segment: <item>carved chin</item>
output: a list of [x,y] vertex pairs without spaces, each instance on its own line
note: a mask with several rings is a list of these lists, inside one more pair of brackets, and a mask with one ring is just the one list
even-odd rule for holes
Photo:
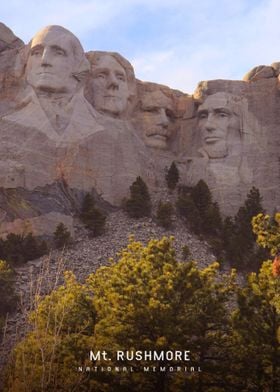
[[125,111],[126,109],[126,103],[119,97],[115,97],[111,96],[113,97],[103,97],[103,99],[95,99],[94,102],[94,106],[98,111],[107,113],[115,115],[119,115]]
[[145,138],[145,142],[147,146],[160,149],[166,149],[167,147],[167,140],[166,136],[155,134],[156,135],[146,136]]
[[225,147],[213,146],[207,146],[206,145],[205,150],[210,158],[214,159],[223,158],[227,156],[228,155],[228,151],[226,147],[224,146]]

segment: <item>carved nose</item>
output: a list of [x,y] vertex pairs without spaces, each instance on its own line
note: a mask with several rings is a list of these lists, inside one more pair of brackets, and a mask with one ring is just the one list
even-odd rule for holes
[[209,116],[205,124],[205,129],[210,132],[214,130],[216,127],[215,128],[215,123],[211,117]]
[[119,87],[118,81],[115,75],[113,74],[109,74],[108,79],[108,88],[118,89]]
[[52,66],[49,52],[46,48],[43,52],[41,60],[41,65],[44,66],[51,66],[51,64]]
[[161,108],[159,114],[159,125],[163,126],[165,128],[168,126],[169,122],[169,120],[166,114],[166,113],[165,109]]

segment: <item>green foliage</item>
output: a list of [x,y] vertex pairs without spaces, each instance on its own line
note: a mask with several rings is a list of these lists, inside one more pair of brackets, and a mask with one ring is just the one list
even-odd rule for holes
[[264,215],[263,213],[259,214],[252,219],[252,223],[253,231],[257,236],[257,242],[261,247],[269,249],[272,256],[279,254],[280,250],[280,212],[277,212],[272,220],[269,215]]
[[280,348],[277,336],[280,325],[280,280],[272,276],[272,265],[271,261],[266,261],[262,266],[258,274],[252,272],[248,277],[248,281],[246,287],[238,289],[238,307],[233,314],[233,322],[234,330],[233,341],[234,345],[233,360],[231,374],[235,376],[239,384],[239,390],[250,391],[276,391],[280,390]]
[[176,202],[176,207],[179,215],[189,227],[193,232],[197,234],[201,232],[202,223],[200,215],[198,210],[191,196],[188,191],[184,190],[181,190],[178,195],[178,198]]
[[179,180],[179,172],[175,162],[173,161],[170,167],[167,172],[166,176],[165,177],[167,185],[170,190],[174,190]]
[[77,368],[82,364],[89,365],[88,354],[90,349],[94,347],[93,336],[95,321],[95,313],[91,299],[86,291],[86,287],[78,283],[72,273],[65,273],[65,284],[43,299],[37,298],[37,306],[30,316],[30,322],[33,328],[23,341],[16,346],[13,355],[13,360],[7,369],[6,390],[12,392],[26,392],[28,387],[29,392],[46,391],[68,391],[72,390],[83,391],[90,391],[87,375],[77,372]]
[[192,188],[191,192],[191,196],[197,208],[201,214],[205,214],[212,202],[212,196],[208,186],[203,180],[201,180]]
[[253,216],[263,212],[263,209],[261,203],[261,197],[258,190],[254,186],[248,194],[243,206],[239,208],[234,220],[230,219],[225,220],[223,233],[226,255],[227,259],[231,262],[232,265],[241,269],[246,269],[255,270],[259,268],[262,260],[268,256],[265,253],[260,251],[255,244],[255,236],[252,230],[251,223]]
[[130,187],[130,198],[126,200],[124,204],[124,208],[128,215],[133,218],[140,218],[146,216],[150,216],[151,210],[151,202],[149,192],[147,186],[139,175]]
[[159,225],[167,229],[168,227],[169,229],[172,225],[172,215],[174,214],[174,210],[172,205],[170,202],[164,203],[163,203],[160,201],[158,206],[156,218],[157,220]]
[[212,195],[206,183],[202,179],[192,188],[182,188],[179,192],[178,198],[176,204],[178,213],[180,214],[193,232],[197,234],[203,234],[209,236],[215,236],[220,234],[222,227],[222,220],[218,204],[212,201]]
[[101,211],[97,208],[95,206],[95,202],[93,197],[91,194],[87,193],[84,198],[81,211],[80,218],[81,220],[94,237],[100,235],[104,233],[106,220],[106,215]]
[[[194,366],[200,362],[204,369],[217,369],[223,365],[219,361],[220,355],[219,348],[226,345],[227,315],[224,307],[232,287],[232,277],[223,277],[220,281],[216,280],[218,268],[217,262],[202,270],[198,269],[194,263],[177,263],[170,239],[164,238],[160,240],[151,240],[146,248],[140,243],[131,241],[127,248],[122,251],[118,260],[108,267],[103,267],[89,277],[88,283],[94,292],[94,300],[100,320],[96,327],[96,338],[98,347],[110,349],[111,359],[115,350],[173,350],[177,348],[188,346],[192,353],[192,362]],[[207,371],[203,374],[198,374],[189,380],[181,380],[179,376],[173,375],[162,380],[162,376],[159,372],[146,374],[145,378],[136,374],[130,376],[122,375],[123,382],[129,384],[132,391],[137,390],[182,390],[198,390],[198,385],[207,386],[209,376]],[[131,361],[122,364],[136,367],[143,365],[158,366],[159,362]],[[211,351],[215,352],[215,361],[205,359]],[[110,386],[114,390],[116,380],[112,379]],[[168,361],[169,367],[176,364]],[[223,333],[218,329],[223,325]]]
[[[16,305],[17,298],[14,292],[14,284],[15,276],[14,272],[11,268],[6,261],[0,260],[0,323],[3,324],[7,313],[13,311]],[[0,328],[0,338],[1,336],[1,330]]]
[[7,235],[6,240],[0,239],[0,257],[8,261],[9,263],[14,264],[23,263],[27,261],[35,259],[40,257],[48,252],[48,247],[45,241],[34,237],[32,233],[25,235],[19,235],[12,233]]
[[[89,276],[85,284],[79,284],[71,272],[65,275],[65,284],[43,299],[38,298],[38,303],[30,318],[33,328],[23,341],[16,346],[12,362],[9,366],[6,385],[9,392],[25,392],[27,379],[29,391],[67,391],[71,390],[88,391],[153,391],[157,390],[184,391],[207,391],[214,373],[219,383],[223,382],[221,372],[225,365],[221,349],[227,349],[229,332],[229,317],[226,311],[226,304],[232,292],[234,276],[219,276],[217,262],[201,270],[194,263],[180,263],[176,261],[171,239],[164,238],[160,240],[152,240],[146,247],[132,239],[127,248],[120,253],[117,260],[107,267],[102,267]],[[80,373],[76,371],[78,366],[113,366],[117,364],[114,354],[117,350],[151,350],[164,351],[190,349],[192,366],[201,366],[204,371],[182,377],[181,373],[172,373],[148,372],[143,377],[143,372]],[[95,350],[106,350],[112,359],[109,363],[101,359],[89,364],[89,349]],[[144,364],[150,366],[154,363],[143,361],[122,361],[120,366],[140,367]],[[179,364],[175,361],[162,361],[160,365],[169,366]],[[160,364],[155,360],[154,365]]]
[[[165,237],[160,240],[152,240],[145,246],[131,238],[128,246],[119,253],[116,260],[111,260],[110,265],[102,267],[90,275],[84,284],[78,283],[72,273],[65,273],[65,284],[43,299],[37,298],[37,306],[29,318],[34,329],[15,347],[14,356],[7,373],[6,392],[25,392],[27,378],[29,391],[107,391],[122,392],[145,391],[197,392],[278,391],[280,386],[280,349],[279,345],[280,325],[280,279],[272,275],[272,261],[264,262],[259,273],[251,273],[245,286],[236,288],[234,270],[228,275],[220,275],[218,262],[201,269],[193,262],[177,262],[171,240]],[[134,352],[138,350],[155,351],[172,351],[190,349],[191,364],[183,361],[154,361],[136,360],[117,362],[115,355],[117,350]],[[179,372],[164,373],[135,371],[143,366],[160,366],[201,366],[202,372],[184,374]],[[81,373],[76,371],[77,366],[125,366],[134,368],[134,372],[101,372]],[[89,362],[89,350],[105,350],[111,360],[99,359]],[[227,222],[227,230],[233,225],[230,218]],[[232,296],[237,293],[237,300]]]
[[65,225],[62,222],[58,224],[54,233],[54,239],[53,237],[54,243],[56,248],[62,248],[66,247],[70,245],[72,241],[70,232]]

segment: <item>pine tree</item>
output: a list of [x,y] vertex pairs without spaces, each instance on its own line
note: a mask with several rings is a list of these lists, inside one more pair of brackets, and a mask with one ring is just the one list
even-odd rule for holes
[[201,232],[202,222],[199,211],[196,206],[192,198],[189,193],[184,192],[186,191],[181,191],[178,196],[178,198],[176,202],[176,206],[179,216],[183,219],[185,223],[194,233],[198,234]]
[[181,217],[183,217],[183,218],[185,222],[193,232],[197,234],[201,232],[202,223],[201,220],[199,212],[190,195],[180,195],[176,203],[177,209]]
[[249,269],[253,270],[259,268],[260,264],[264,257],[264,253],[259,251],[255,244],[255,240],[256,238],[252,230],[251,222],[253,217],[258,214],[263,212],[263,208],[261,204],[261,197],[257,188],[253,187],[247,195],[244,205],[240,207],[234,219],[233,232],[228,239],[225,239],[227,257],[233,266],[243,269]]
[[62,222],[58,224],[54,233],[54,239],[55,247],[58,248],[62,248],[66,247],[70,245],[72,241],[70,232],[65,225]]
[[91,194],[87,193],[84,198],[81,211],[80,217],[82,221],[86,227],[91,233],[94,237],[100,235],[104,233],[106,220],[106,215],[101,211],[97,208],[95,206],[95,202],[93,197]]
[[204,180],[201,180],[192,188],[191,192],[191,196],[197,208],[201,215],[203,215],[212,203],[212,196],[208,186]]
[[236,383],[241,391],[268,391],[275,392],[280,390],[280,346],[277,337],[279,331],[280,319],[280,308],[279,304],[280,286],[279,279],[274,277],[272,273],[272,261],[264,262],[258,274],[252,272],[248,277],[248,281],[245,287],[239,288],[237,300],[238,308],[233,313],[233,323],[234,331],[232,348],[233,348],[231,369],[228,370],[232,377],[236,377]]
[[130,198],[125,201],[124,207],[129,216],[135,218],[140,218],[146,216],[150,216],[151,210],[151,202],[149,192],[147,186],[139,175],[130,187]]
[[[85,284],[78,283],[73,274],[68,271],[65,275],[65,283],[45,297],[40,299],[37,306],[29,317],[32,327],[28,334],[17,345],[9,368],[6,391],[26,392],[26,380],[28,380],[28,388],[33,391],[68,391],[77,389],[87,391],[111,391],[122,392],[151,391],[213,391],[212,385],[223,385],[224,379],[223,371],[227,370],[227,342],[229,331],[229,316],[225,306],[232,294],[233,276],[218,276],[218,262],[203,269],[197,267],[195,263],[181,263],[176,260],[171,239],[163,238],[159,240],[152,240],[146,247],[132,239],[127,248],[117,255],[117,260],[91,274]],[[134,351],[137,349],[162,352],[177,350],[181,348],[190,350],[191,361],[192,366],[201,366],[202,372],[197,372],[190,377],[181,377],[181,372],[168,372],[170,366],[189,366],[190,362],[173,360],[155,361],[122,361],[122,365],[139,369],[139,372],[107,372],[105,376],[103,372],[80,372],[71,370],[83,366],[121,366],[115,355],[117,350],[125,350]],[[106,362],[102,359],[93,362],[89,361],[89,349],[105,350],[111,360]],[[142,373],[143,366],[164,366],[168,369],[165,373],[153,372]]]
[[175,162],[173,161],[165,177],[167,184],[167,185],[170,190],[174,190],[179,180],[179,172]]
[[171,227],[172,223],[172,219],[171,219],[174,212],[174,210],[172,205],[170,202],[164,203],[163,203],[160,201],[158,206],[156,218],[159,224],[160,225],[166,229]]

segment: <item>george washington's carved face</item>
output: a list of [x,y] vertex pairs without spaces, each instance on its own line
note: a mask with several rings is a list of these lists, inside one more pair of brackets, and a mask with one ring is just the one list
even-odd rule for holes
[[235,111],[234,106],[230,101],[226,94],[218,93],[208,97],[198,110],[198,128],[201,132],[202,146],[210,158],[222,158],[228,155],[229,143],[239,136],[240,128],[240,120],[238,115]]
[[46,28],[40,32],[32,39],[29,57],[28,59],[26,73],[28,83],[36,90],[62,93],[75,91],[77,80],[72,74],[77,70],[77,59],[75,58],[74,49],[76,43],[74,41],[75,37],[71,33],[64,29],[60,29],[54,26]]
[[92,69],[93,81],[92,79],[93,104],[96,110],[115,116],[119,115],[125,111],[127,107],[129,95],[129,91],[126,73],[125,69],[117,62],[113,56],[109,55],[105,55],[100,57]]

